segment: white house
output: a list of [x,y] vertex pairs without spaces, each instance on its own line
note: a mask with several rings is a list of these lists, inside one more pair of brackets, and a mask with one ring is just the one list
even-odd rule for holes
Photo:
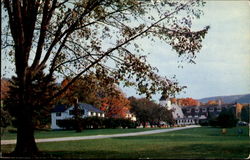
[[135,115],[131,113],[128,111],[126,114],[126,118],[132,120],[132,121],[136,121],[137,120]]
[[195,118],[190,117],[186,117],[184,114],[182,109],[178,104],[174,103],[172,104],[169,98],[167,98],[163,96],[162,96],[160,100],[160,104],[162,107],[166,107],[167,109],[172,110],[172,115],[175,120],[177,125],[191,125],[196,123],[194,119]]
[[[73,112],[74,106],[68,107],[67,106],[62,104],[57,104],[59,105],[56,105],[51,114],[51,129],[61,129],[57,124],[57,120],[59,120],[73,118]],[[105,117],[104,112],[89,104],[84,103],[80,103],[78,104],[81,110],[82,114],[82,118],[87,117],[95,116],[100,117]]]
[[160,104],[162,107],[166,107],[168,109],[173,111],[172,114],[173,118],[175,119],[180,118],[184,118],[184,115],[181,107],[176,104],[172,104],[169,98],[164,98],[163,96],[160,100]]

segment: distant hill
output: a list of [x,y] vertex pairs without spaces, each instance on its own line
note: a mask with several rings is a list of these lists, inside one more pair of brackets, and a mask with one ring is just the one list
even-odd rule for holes
[[221,99],[224,103],[233,103],[237,102],[243,104],[250,104],[250,94],[245,94],[243,95],[238,95],[224,96],[220,96],[210,97],[199,99],[199,101],[205,103],[211,100],[217,100]]

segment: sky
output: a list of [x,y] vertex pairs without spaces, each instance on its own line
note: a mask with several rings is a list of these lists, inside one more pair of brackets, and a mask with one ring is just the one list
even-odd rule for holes
[[[149,63],[159,69],[159,74],[163,76],[171,77],[175,75],[180,85],[188,87],[183,92],[176,96],[179,98],[184,97],[191,97],[197,99],[206,97],[243,94],[250,93],[250,14],[250,2],[245,0],[243,1],[213,1],[212,0],[208,1],[203,9],[204,13],[205,14],[198,19],[193,21],[193,30],[200,30],[209,25],[210,29],[203,42],[203,47],[199,53],[197,53],[196,64],[183,63],[177,62],[182,59],[177,57],[177,54],[171,48],[171,47],[163,43],[152,44],[148,41],[141,42],[144,49],[151,53],[148,57]],[[11,72],[8,68],[10,68],[2,56],[2,76],[10,77]],[[134,88],[122,88],[122,89],[128,97],[131,96],[139,97]],[[154,100],[159,101],[160,95],[158,94],[152,97]],[[179,64],[183,66],[183,68],[178,68]],[[5,67],[7,65],[7,70]]]
[[[214,96],[234,95],[250,93],[250,3],[247,1],[205,1],[207,2],[204,8],[203,7],[204,15],[199,19],[193,21],[193,29],[196,30],[202,29],[208,25],[211,27],[203,42],[203,47],[199,53],[197,53],[197,57],[195,60],[196,64],[181,63],[177,62],[180,60],[175,53],[170,47],[160,43],[152,46],[146,42],[143,44],[151,53],[148,59],[151,64],[160,70],[160,75],[165,75],[170,77],[175,75],[180,85],[187,86],[186,90],[175,97],[191,97],[197,99]],[[128,97],[132,95],[138,97],[134,89],[128,88],[123,88]],[[161,95],[154,95],[153,99],[158,100]],[[179,64],[183,66],[183,68],[178,68]]]

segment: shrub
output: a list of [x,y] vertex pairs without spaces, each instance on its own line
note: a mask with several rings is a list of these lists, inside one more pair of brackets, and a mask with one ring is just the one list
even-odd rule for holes
[[209,120],[209,125],[214,127],[218,126],[218,123],[217,118],[213,118]]
[[61,120],[57,120],[57,125],[60,127],[68,130],[76,128],[75,127],[75,123],[76,123],[74,119],[65,119]]
[[202,120],[199,120],[199,124],[202,126],[208,126],[209,125],[209,121],[205,119],[204,120],[200,119]]
[[236,118],[233,110],[231,109],[223,109],[222,111],[217,118],[211,118],[209,121],[209,125],[215,127],[228,128],[235,127],[237,123],[237,119]]
[[111,118],[106,118],[104,121],[105,128],[116,128],[121,127],[121,125],[119,121],[119,119]]
[[235,127],[237,123],[237,120],[234,114],[229,110],[225,110],[223,111],[222,111],[217,119],[217,122],[218,126],[222,127],[223,128],[228,128]]
[[1,117],[0,126],[1,128],[5,128],[10,125],[11,125],[11,117],[8,111],[5,111],[5,110],[1,108]]
[[74,119],[69,119],[59,120],[57,121],[57,125],[62,128],[69,130],[70,129],[77,129],[77,127],[84,128],[116,128],[120,127],[125,128],[135,128],[138,126],[137,122],[132,121],[128,119],[118,118],[112,118],[94,117],[85,117],[87,118],[82,118],[77,121]]

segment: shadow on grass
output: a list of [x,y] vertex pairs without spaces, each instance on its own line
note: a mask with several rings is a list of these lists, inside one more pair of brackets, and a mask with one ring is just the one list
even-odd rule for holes
[[[165,145],[158,145],[152,143],[152,145],[148,145],[137,147],[133,147],[125,149],[121,147],[119,150],[109,150],[108,146],[102,149],[90,149],[82,148],[82,151],[67,151],[67,147],[65,150],[45,151],[40,152],[35,158],[58,159],[58,158],[69,159],[124,159],[122,158],[131,159],[137,159],[141,158],[146,159],[146,158],[169,159],[202,159],[206,158],[219,159],[240,159],[248,157],[250,146],[245,146],[218,144],[204,144],[200,143],[194,144],[181,144],[173,146]],[[2,154],[4,158],[7,154]],[[119,145],[116,147],[119,148]]]

